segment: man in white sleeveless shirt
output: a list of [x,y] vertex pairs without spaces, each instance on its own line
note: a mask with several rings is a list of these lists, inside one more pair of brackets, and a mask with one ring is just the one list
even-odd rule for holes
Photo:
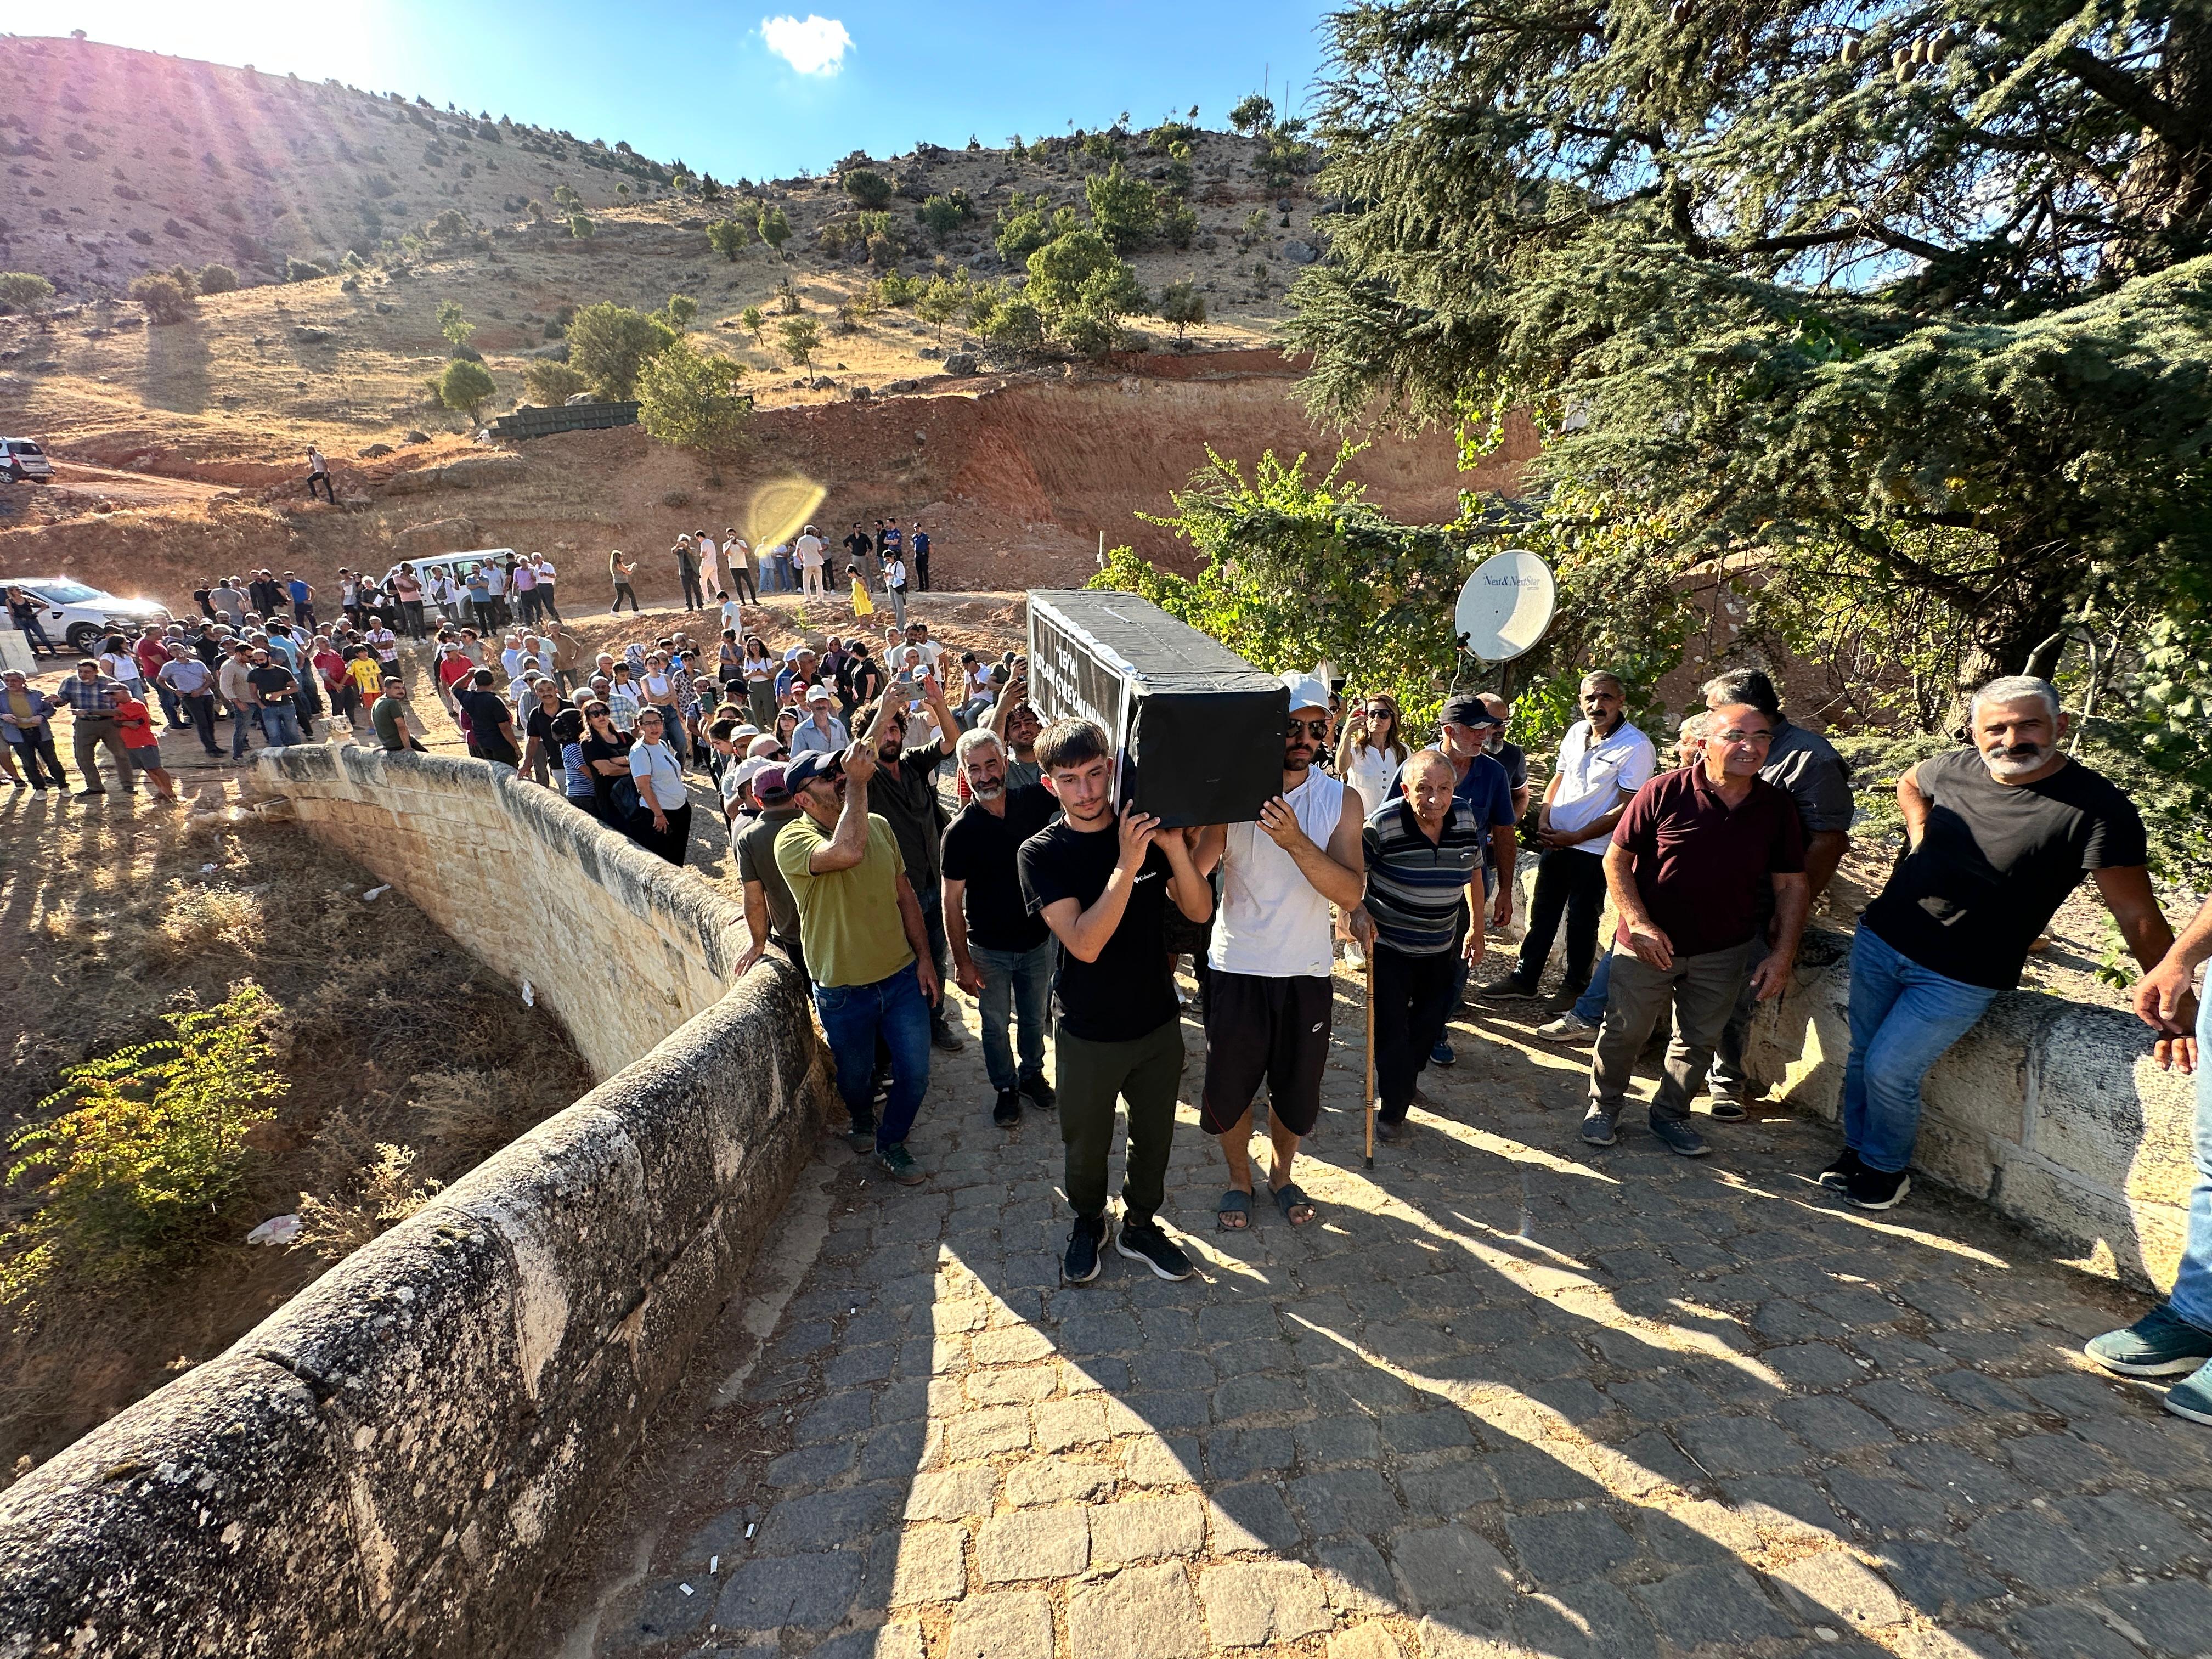
[[1350,913],[1364,892],[1361,797],[1312,764],[1329,743],[1328,688],[1317,678],[1293,673],[1283,677],[1291,696],[1280,794],[1264,805],[1258,821],[1206,828],[1193,856],[1201,875],[1222,868],[1221,897],[1211,947],[1206,1018],[1208,1046],[1200,1127],[1218,1137],[1231,1175],[1217,1212],[1221,1229],[1238,1231],[1249,1224],[1254,1187],[1249,1148],[1252,1102],[1263,1079],[1269,1089],[1272,1198],[1295,1226],[1311,1221],[1315,1208],[1291,1176],[1298,1144],[1316,1123],[1331,1024],[1332,902]]

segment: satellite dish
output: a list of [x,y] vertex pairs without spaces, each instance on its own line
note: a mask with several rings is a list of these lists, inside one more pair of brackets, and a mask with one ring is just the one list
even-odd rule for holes
[[1468,577],[1455,605],[1455,627],[1460,647],[1486,663],[1509,661],[1526,653],[1541,640],[1555,614],[1556,590],[1553,576],[1540,557],[1525,550],[1506,549],[1488,557]]

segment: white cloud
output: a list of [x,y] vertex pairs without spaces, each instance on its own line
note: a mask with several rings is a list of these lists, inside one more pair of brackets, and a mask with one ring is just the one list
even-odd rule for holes
[[763,18],[760,33],[769,51],[789,63],[799,73],[813,76],[830,76],[839,72],[845,52],[854,46],[852,38],[841,21],[811,14],[803,20],[789,15]]

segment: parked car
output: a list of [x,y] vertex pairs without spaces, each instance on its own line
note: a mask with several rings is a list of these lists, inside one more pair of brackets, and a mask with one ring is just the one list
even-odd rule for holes
[[39,443],[27,438],[0,438],[0,469],[11,483],[50,483],[54,476],[52,464]]
[[40,603],[40,624],[49,638],[65,641],[70,649],[82,654],[93,652],[101,640],[118,632],[133,638],[148,622],[166,625],[174,619],[168,609],[151,600],[123,599],[63,576],[0,578],[0,587],[18,586]]

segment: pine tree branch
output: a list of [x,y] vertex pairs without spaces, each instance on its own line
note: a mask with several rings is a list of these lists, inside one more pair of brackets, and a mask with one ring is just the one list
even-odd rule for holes
[[2142,81],[2078,46],[2069,46],[2056,53],[2053,61],[2081,84],[2141,124],[2177,150],[2186,152],[2198,149],[2203,135],[2191,131],[2180,112],[2154,94]]

